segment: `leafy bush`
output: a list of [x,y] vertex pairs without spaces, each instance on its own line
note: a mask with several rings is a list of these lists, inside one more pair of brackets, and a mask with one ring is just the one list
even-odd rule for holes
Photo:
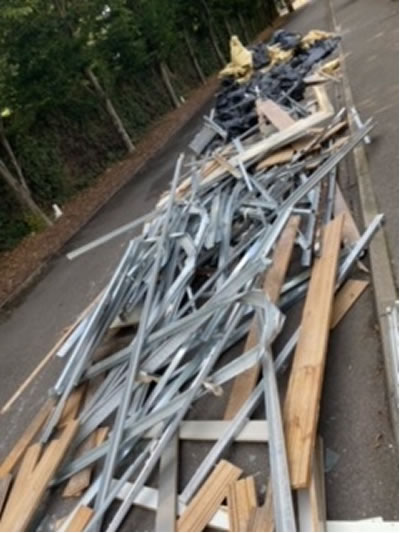
[[[54,203],[61,204],[91,182],[112,162],[121,158],[127,149],[109,113],[112,105],[132,140],[137,142],[152,124],[171,108],[171,101],[160,75],[160,63],[165,63],[170,72],[171,83],[178,97],[187,95],[199,82],[184,37],[184,32],[188,33],[199,64],[206,77],[221,67],[209,35],[213,32],[223,53],[228,58],[228,28],[244,39],[242,24],[238,17],[239,12],[243,15],[249,35],[253,36],[274,19],[277,14],[273,0],[199,0],[195,3],[183,0],[112,0],[106,4],[97,0],[70,3],[56,0],[0,0],[0,116],[0,133],[4,133],[0,143],[0,158],[18,181],[16,169],[4,140],[8,141],[21,168],[27,184],[36,203],[47,210]],[[0,250],[11,248],[28,232],[42,230],[43,221],[23,210],[4,182],[0,180]],[[94,85],[92,75],[96,77],[98,87]]]

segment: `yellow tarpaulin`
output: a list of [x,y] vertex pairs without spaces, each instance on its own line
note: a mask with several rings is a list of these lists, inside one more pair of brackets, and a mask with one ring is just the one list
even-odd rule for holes
[[[232,36],[230,40],[230,50],[231,60],[219,73],[219,77],[234,76],[240,82],[248,81],[253,73],[253,66],[252,53],[242,44],[237,36]],[[281,63],[286,63],[293,57],[294,49],[284,50],[277,44],[267,47],[267,53],[270,61],[267,67],[261,71],[266,72],[274,66]],[[333,37],[335,34],[319,30],[310,30],[303,38],[300,43],[301,47],[307,50],[318,41],[327,39]]]
[[284,63],[288,61],[292,58],[293,54],[293,50],[284,50],[278,45],[275,45],[267,47],[268,55],[270,62],[267,69],[269,69],[275,65],[280,63]]
[[311,30],[302,38],[301,43],[302,48],[307,49],[314,45],[317,41],[324,40],[335,36],[334,35],[333,33],[327,32],[320,30]]
[[246,81],[251,77],[253,70],[253,66],[252,53],[245,47],[242,44],[237,36],[232,36],[230,40],[230,47],[231,61],[219,72],[219,77],[232,76],[238,78],[238,81]]

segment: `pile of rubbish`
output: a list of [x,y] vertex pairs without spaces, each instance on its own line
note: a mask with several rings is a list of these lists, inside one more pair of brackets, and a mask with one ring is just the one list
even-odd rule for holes
[[[231,40],[231,52],[232,62],[219,74],[223,79],[221,87],[216,96],[215,114],[214,121],[227,132],[229,139],[241,134],[257,124],[257,113],[255,103],[258,98],[271,99],[282,106],[291,108],[303,99],[306,86],[304,79],[314,66],[319,63],[334,51],[340,38],[328,33],[312,30],[304,37],[298,34],[279,29],[267,44],[261,43],[245,49],[234,35]],[[243,52],[244,48],[247,54]]]
[[[22,531],[37,525],[46,492],[78,499],[70,513],[56,525],[59,531],[118,531],[138,506],[155,511],[157,531],[201,531],[206,528],[235,531],[273,531],[303,530],[304,516],[312,512],[310,498],[303,499],[322,472],[312,466],[316,451],[318,416],[328,335],[367,286],[359,259],[384,220],[381,214],[360,235],[337,183],[337,166],[373,128],[369,120],[350,136],[344,110],[335,112],[325,89],[328,79],[311,84],[305,79],[335,47],[337,38],[316,32],[307,38],[279,30],[267,45],[259,45],[241,56],[252,65],[242,69],[243,83],[232,78],[232,69],[217,95],[215,112],[205,119],[204,130],[190,145],[196,155],[179,156],[168,192],[162,196],[153,212],[123,230],[145,222],[141,234],[131,240],[105,289],[72,327],[55,352],[66,362],[46,404],[27,430],[29,437],[14,448],[0,467],[0,479],[14,479],[1,516],[0,526],[3,531]],[[253,476],[240,479],[243,470],[224,459],[234,441],[268,443],[269,465],[262,474],[269,482],[265,503],[257,493]],[[185,487],[178,486],[179,440],[214,440],[210,449]],[[187,420],[189,412],[197,403],[211,401],[225,401],[224,420]],[[287,331],[284,315],[301,299],[305,299],[302,319],[295,331]],[[277,381],[291,369],[282,411]],[[285,346],[276,354],[272,343],[279,334],[287,334]],[[260,405],[265,404],[265,419],[250,420],[254,411]],[[246,342],[237,356],[225,357],[243,338]],[[149,481],[159,469],[158,490]],[[76,257],[101,243],[97,242],[72,255]],[[224,386],[233,383],[230,395]],[[321,514],[321,528],[327,518]]]

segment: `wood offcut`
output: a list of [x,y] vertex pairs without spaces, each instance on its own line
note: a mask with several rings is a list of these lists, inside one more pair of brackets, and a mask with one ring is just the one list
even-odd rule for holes
[[203,531],[210,520],[217,511],[220,505],[227,496],[229,485],[240,477],[242,470],[225,460],[221,460],[189,504],[177,523],[177,532],[192,531]]
[[332,307],[343,222],[342,214],[326,226],[323,241],[322,257],[315,259],[308,291],[303,311],[299,338],[293,360],[284,407],[284,422],[289,466],[292,486],[296,488],[306,488],[310,481],[312,459],[319,413],[319,407],[325,363],[326,352],[331,319]]
[[228,488],[228,494],[227,496],[230,531],[246,531],[251,513],[257,506],[257,500],[255,483],[253,475],[250,477],[233,482]]

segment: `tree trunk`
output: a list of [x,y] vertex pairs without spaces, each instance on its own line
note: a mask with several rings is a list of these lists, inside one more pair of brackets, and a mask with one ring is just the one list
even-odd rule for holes
[[224,17],[223,22],[226,33],[228,41],[229,42],[231,35],[231,33],[228,26],[226,19]]
[[214,49],[217,57],[222,67],[226,65],[226,61],[219,47],[217,38],[214,29],[212,22],[210,10],[206,0],[202,0],[202,4],[204,7],[207,16],[208,22],[208,28],[210,36],[210,39]]
[[255,39],[258,33],[256,25],[253,19],[249,19],[250,24],[251,28],[251,32],[252,32],[253,39]]
[[171,82],[168,70],[168,68],[165,62],[161,62],[160,65],[160,70],[162,78],[163,81],[169,95],[173,104],[176,108],[180,108],[180,102],[175,91]]
[[5,133],[2,119],[0,117],[0,141],[4,148],[15,170],[19,180],[20,184],[24,187],[26,191],[30,192],[27,183],[23,174],[22,169],[12,148],[7,138]]
[[248,42],[249,44],[250,40],[248,33],[242,14],[239,11],[238,13],[238,17],[239,23],[246,41],[247,44]]
[[92,84],[96,92],[100,98],[103,102],[106,110],[110,116],[115,128],[120,136],[128,151],[128,152],[132,153],[135,149],[135,147],[131,140],[129,135],[124,126],[122,121],[109,98],[102,87],[97,77],[91,68],[87,68],[85,72],[89,80]]
[[2,175],[6,182],[14,192],[17,199],[23,208],[27,208],[45,222],[46,225],[51,226],[53,223],[36,203],[33,199],[30,193],[11,173],[8,169],[4,162],[0,159],[0,174]]
[[[136,149],[122,121],[108,96],[102,87],[97,77],[91,68],[87,68],[85,71],[86,76],[92,84],[97,94],[104,104],[106,110],[110,116],[114,126],[126,147],[129,153],[131,153]],[[74,34],[74,29],[70,20],[67,19],[66,0],[53,0],[53,4],[63,20],[66,22],[65,27],[68,35],[72,40],[75,39]]]
[[185,28],[184,33],[184,37],[194,68],[195,69],[200,81],[204,84],[205,82],[205,77],[200,65],[198,61],[192,46],[187,30]]
[[225,18],[224,21],[225,26],[229,36],[229,38],[233,36],[235,34],[228,19]]
[[220,48],[219,47],[216,35],[212,24],[210,20],[208,27],[211,41],[212,44],[218,59],[222,67],[226,65],[226,61]]
[[287,7],[289,12],[294,12],[294,9],[293,5],[292,0],[284,0],[284,2]]
[[269,25],[273,26],[273,24],[275,20],[279,15],[279,11],[276,2],[269,2],[265,4],[265,8],[267,20],[267,25]]

